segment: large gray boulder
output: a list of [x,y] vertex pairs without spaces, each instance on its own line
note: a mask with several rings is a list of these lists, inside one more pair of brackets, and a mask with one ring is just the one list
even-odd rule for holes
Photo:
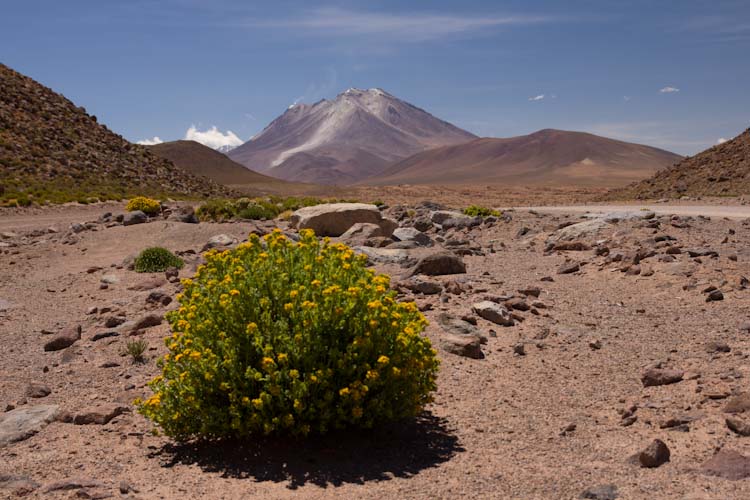
[[56,419],[60,411],[58,405],[39,405],[35,406],[27,406],[10,411],[0,415],[0,448],[14,442],[25,440],[38,432],[47,425]]
[[297,229],[311,229],[319,236],[341,236],[355,224],[360,223],[369,223],[379,225],[389,237],[397,226],[395,222],[383,218],[381,213],[375,205],[359,203],[335,203],[333,204],[324,204],[302,208],[294,212],[291,218],[291,225]]
[[611,227],[611,224],[601,219],[592,219],[565,227],[554,232],[548,237],[547,242],[550,243],[555,243],[565,241],[571,241],[593,236],[597,234],[604,229]]

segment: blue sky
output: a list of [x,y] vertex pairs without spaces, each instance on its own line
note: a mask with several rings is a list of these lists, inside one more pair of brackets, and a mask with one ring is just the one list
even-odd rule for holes
[[182,139],[191,126],[209,141],[230,130],[244,142],[296,101],[309,102],[332,97],[349,87],[378,87],[479,135],[503,137],[525,134],[543,128],[581,130],[692,154],[750,127],[750,6],[747,0],[727,0],[409,1],[350,0],[345,2],[204,0],[121,1],[87,0],[5,0],[0,21],[0,61],[67,96],[117,132],[134,141],[158,136],[164,140]]

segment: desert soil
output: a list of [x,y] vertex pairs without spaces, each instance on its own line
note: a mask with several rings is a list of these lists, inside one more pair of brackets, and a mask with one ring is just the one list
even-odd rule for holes
[[[725,406],[748,388],[750,372],[750,289],[750,229],[749,220],[667,215],[606,223],[594,234],[574,236],[573,244],[552,249],[547,240],[563,225],[584,221],[580,213],[511,211],[506,218],[470,229],[428,230],[427,235],[463,252],[467,273],[424,278],[445,287],[439,294],[403,293],[403,300],[415,300],[431,322],[425,333],[432,340],[442,361],[436,400],[416,422],[398,424],[370,433],[346,433],[300,442],[266,439],[248,443],[179,444],[151,433],[152,424],[131,409],[133,399],[150,394],[145,383],[157,374],[155,359],[166,352],[162,339],[169,333],[167,323],[135,331],[149,346],[146,363],[136,364],[120,354],[135,320],[173,308],[145,301],[155,288],[173,297],[180,285],[129,270],[122,262],[145,247],[159,245],[178,252],[199,251],[212,236],[222,233],[241,240],[252,230],[269,231],[273,223],[190,224],[161,220],[126,227],[95,222],[104,212],[122,210],[112,204],[0,213],[0,255],[0,411],[56,404],[70,416],[84,416],[102,405],[119,414],[105,424],[80,425],[56,420],[26,439],[0,446],[0,498],[26,492],[31,497],[230,498],[579,498],[585,490],[601,486],[597,498],[667,498],[706,499],[750,498],[750,479],[732,480],[705,474],[701,466],[719,450],[733,450],[750,457],[750,440],[727,428]],[[446,351],[445,333],[436,318],[441,313],[472,317],[487,340],[479,360]],[[501,304],[514,295],[516,325],[503,327],[472,314],[472,304],[488,299]],[[670,460],[656,468],[643,468],[629,459],[656,439],[664,441],[671,452]],[[42,347],[59,331],[81,325],[82,338],[66,349],[48,352]],[[679,382],[645,387],[641,376],[656,365],[683,373]],[[396,264],[376,265],[398,282],[407,270]],[[188,264],[180,276],[189,276],[199,256],[187,253]],[[711,285],[721,291],[724,299],[706,302]],[[126,324],[105,328],[107,319],[122,316]],[[438,246],[405,251],[419,255],[439,250]],[[76,234],[71,223],[94,222]],[[47,386],[49,395],[39,397],[38,386]],[[559,274],[562,266],[573,264],[571,273]],[[93,341],[95,334],[118,333]],[[750,412],[736,417],[750,423]],[[528,292],[538,286],[539,298]]]

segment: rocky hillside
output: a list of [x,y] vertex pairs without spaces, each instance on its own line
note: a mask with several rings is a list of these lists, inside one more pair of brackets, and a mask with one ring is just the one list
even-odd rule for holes
[[461,144],[431,149],[410,157],[389,167],[376,176],[366,179],[364,183],[374,185],[417,184],[482,184],[608,187],[621,186],[633,181],[643,179],[679,160],[680,156],[657,148],[615,140],[586,133],[548,129],[527,135],[508,138],[483,138]]
[[461,143],[477,138],[472,134],[460,129],[380,89],[374,88],[366,90],[351,88],[331,100],[322,100],[314,104],[296,104],[290,107],[254,138],[229,152],[230,158],[256,171],[286,180],[327,184],[350,184],[374,174],[394,162],[430,148]]
[[750,128],[733,139],[708,149],[694,156],[686,158],[672,167],[658,172],[653,177],[609,193],[605,196],[606,200],[677,198],[684,196],[734,196],[750,194]]
[[190,174],[141,146],[131,143],[98,122],[96,118],[61,95],[0,63],[0,198],[58,202],[96,198],[112,199],[135,195],[204,197],[229,194],[227,189],[206,178]]

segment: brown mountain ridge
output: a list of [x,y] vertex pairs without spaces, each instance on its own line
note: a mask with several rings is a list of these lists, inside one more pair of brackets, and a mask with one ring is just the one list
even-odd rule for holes
[[681,156],[657,148],[610,139],[587,133],[547,129],[527,135],[509,138],[483,138],[457,145],[435,148],[419,153],[392,165],[376,175],[364,180],[362,184],[379,185],[412,184],[476,184],[555,185],[603,187],[619,186],[647,177],[679,160]]

